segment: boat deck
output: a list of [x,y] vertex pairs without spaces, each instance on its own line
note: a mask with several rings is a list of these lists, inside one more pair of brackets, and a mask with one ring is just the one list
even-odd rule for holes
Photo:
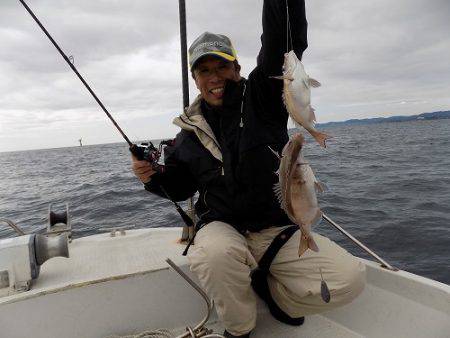
[[74,288],[108,281],[121,279],[141,274],[145,274],[170,268],[164,259],[169,258],[179,265],[187,265],[187,260],[181,254],[184,249],[184,245],[178,243],[176,236],[181,234],[181,229],[177,228],[169,229],[143,229],[126,231],[124,236],[117,233],[115,237],[111,237],[109,232],[76,239],[69,246],[69,258],[57,257],[45,262],[41,267],[40,275],[37,280],[33,281],[32,289],[26,292],[0,297],[0,304],[14,302],[70,288]]
[[[251,336],[253,338],[300,338],[356,338],[365,337],[356,333],[323,316],[318,315],[308,316],[304,324],[300,327],[294,327],[283,324],[273,319],[269,312],[265,311],[259,311],[258,316],[257,325]],[[224,329],[222,325],[217,321],[213,321],[206,325],[208,329],[212,329],[216,333],[223,333]],[[185,332],[184,328],[174,330],[174,334],[180,334]]]
[[[0,319],[1,335],[10,338],[36,337],[95,338],[135,334],[148,329],[168,328],[179,334],[188,326],[194,327],[205,314],[205,304],[201,298],[165,261],[168,257],[189,274],[186,258],[181,255],[184,248],[177,240],[182,232],[180,228],[128,230],[125,235],[113,237],[108,233],[91,236],[74,240],[69,247],[70,258],[55,258],[43,263],[39,277],[34,283],[30,291],[0,297]],[[376,263],[364,261],[367,267],[368,283],[363,293],[351,304],[320,315],[308,316],[302,327],[291,327],[278,322],[272,318],[266,306],[260,301],[258,305],[258,320],[252,338],[275,337],[409,337],[447,337],[450,330],[450,286],[402,271],[394,272],[383,270]],[[222,334],[223,328],[214,313],[206,327]]]

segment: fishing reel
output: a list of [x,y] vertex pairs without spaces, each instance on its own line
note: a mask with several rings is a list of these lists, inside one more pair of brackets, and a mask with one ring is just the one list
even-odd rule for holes
[[158,148],[150,141],[137,144],[133,144],[130,148],[130,150],[135,157],[140,161],[144,160],[150,162],[152,166],[152,169],[159,173],[164,172],[165,166],[159,163],[164,146],[173,146],[175,142],[174,138],[167,140],[162,140],[159,145]]

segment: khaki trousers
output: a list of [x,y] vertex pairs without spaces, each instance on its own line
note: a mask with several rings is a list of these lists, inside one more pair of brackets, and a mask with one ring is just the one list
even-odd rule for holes
[[[235,335],[241,335],[250,332],[256,325],[256,295],[251,286],[250,272],[254,268],[275,236],[286,227],[274,227],[244,236],[228,224],[216,221],[206,225],[196,234],[195,245],[191,247],[188,256],[191,270],[196,274],[202,285],[213,300],[219,317],[227,331]],[[313,235],[319,249],[317,253],[308,249],[302,256],[298,258],[298,249],[301,231],[297,231],[281,249],[271,264],[268,282],[273,299],[282,310],[292,317],[297,317],[322,312],[349,303],[362,292],[365,282],[365,267],[363,263],[328,238],[315,233]],[[319,267],[330,290],[332,300],[326,304],[322,299],[320,293],[321,279]]]

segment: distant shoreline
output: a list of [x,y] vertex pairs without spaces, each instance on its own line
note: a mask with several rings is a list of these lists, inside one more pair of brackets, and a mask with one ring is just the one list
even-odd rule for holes
[[423,113],[415,115],[405,116],[394,116],[383,118],[379,117],[379,118],[353,119],[348,120],[344,121],[333,122],[321,123],[317,124],[318,127],[323,127],[339,125],[358,125],[379,123],[402,122],[408,121],[423,120],[429,120],[450,119],[450,111],[440,111],[434,112]]

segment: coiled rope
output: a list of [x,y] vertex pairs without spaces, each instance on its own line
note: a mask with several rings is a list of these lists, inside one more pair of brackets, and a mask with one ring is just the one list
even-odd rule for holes
[[140,333],[136,334],[121,336],[116,335],[112,336],[108,336],[107,338],[171,338],[175,337],[172,333],[172,332],[166,329],[159,329],[150,331],[147,330]]
[[189,327],[187,327],[186,330],[189,331],[189,336],[182,335],[180,336],[175,336],[170,330],[164,329],[158,329],[150,331],[147,330],[140,333],[136,334],[121,336],[116,335],[112,336],[108,336],[107,338],[175,338],[179,337],[194,338],[225,338],[224,336],[219,334],[213,333],[205,335],[204,336],[204,332],[197,334]]

